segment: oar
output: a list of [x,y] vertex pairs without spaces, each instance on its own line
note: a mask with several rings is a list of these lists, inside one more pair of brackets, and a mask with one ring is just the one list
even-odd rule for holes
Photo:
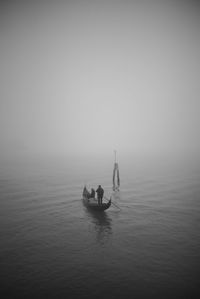
[[[111,201],[111,205],[112,204],[116,207],[121,210],[121,208],[119,207]],[[108,198],[104,196],[105,199],[109,201],[109,199]]]

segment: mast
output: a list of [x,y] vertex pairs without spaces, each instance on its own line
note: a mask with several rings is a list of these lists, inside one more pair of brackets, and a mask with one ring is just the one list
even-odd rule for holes
[[120,184],[119,169],[118,163],[116,161],[116,150],[114,150],[114,162],[113,177],[113,191],[115,191],[119,190]]

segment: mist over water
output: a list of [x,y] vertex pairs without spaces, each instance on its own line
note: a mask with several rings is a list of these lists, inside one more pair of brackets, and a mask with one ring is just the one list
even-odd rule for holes
[[1,46],[1,71],[0,128],[1,140],[0,149],[1,155],[7,156],[32,154],[82,154],[104,155],[116,149],[125,155],[132,153],[172,153],[191,154],[200,152],[199,131],[199,59],[200,48],[199,29],[199,1],[158,1],[154,0],[134,1],[116,1],[112,0],[100,1],[79,0],[75,1],[9,1],[1,2],[0,16],[2,25],[0,30]]
[[199,223],[200,205],[199,201],[200,191],[199,181],[200,177],[200,168],[196,161],[175,159],[164,160],[143,158],[139,159],[132,156],[127,159],[123,158],[119,165],[120,169],[121,185],[120,193],[115,196],[114,202],[120,209],[113,206],[104,213],[92,213],[83,206],[81,199],[82,190],[85,183],[90,187],[95,187],[101,183],[108,198],[112,192],[112,162],[101,160],[91,163],[91,159],[68,160],[59,158],[29,160],[24,163],[14,164],[0,172],[0,226],[1,244],[0,253],[2,262],[1,267],[1,291],[5,298],[125,298],[150,298],[198,298],[199,290],[199,272],[200,250]]
[[[1,264],[0,281],[2,298],[182,298],[198,298],[199,290],[200,240],[199,234],[200,214],[200,147],[199,130],[200,126],[199,75],[200,42],[199,35],[199,19],[200,7],[198,1],[159,1],[155,0],[133,1],[104,0],[100,1],[79,0],[53,1],[17,1],[7,0],[0,3],[0,176],[0,252]],[[112,190],[113,152],[116,148],[119,164],[121,185],[120,193],[115,196],[114,201],[119,208],[112,206],[103,214],[90,213],[82,204],[81,197],[84,185],[95,188],[100,184],[104,187],[106,197],[110,197]]]

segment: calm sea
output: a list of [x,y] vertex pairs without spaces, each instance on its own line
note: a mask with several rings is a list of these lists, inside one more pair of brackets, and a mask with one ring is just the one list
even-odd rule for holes
[[121,190],[115,197],[114,202],[119,208],[113,206],[104,213],[93,213],[89,211],[82,205],[81,196],[84,183],[89,187],[97,187],[100,183],[105,190],[106,197],[110,197],[112,190],[112,174],[113,162],[108,160],[82,159],[70,160],[56,157],[49,159],[20,160],[3,164],[0,171],[0,255],[1,259],[0,274],[1,285],[0,290],[1,298],[147,298],[198,298],[199,290],[200,266],[200,170],[199,163],[194,159],[134,158],[120,159],[119,164],[121,183]]

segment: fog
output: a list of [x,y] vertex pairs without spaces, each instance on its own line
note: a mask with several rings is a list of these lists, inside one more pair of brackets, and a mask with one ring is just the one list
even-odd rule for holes
[[118,1],[111,0],[95,1],[2,1],[0,13],[0,60],[1,64],[0,97],[0,157],[9,157],[15,155],[58,154],[74,155],[88,154],[101,155],[112,152],[115,148],[122,155],[130,153],[154,153],[199,154],[200,148],[199,129],[200,125],[199,76],[200,41],[199,30],[199,10],[198,1]]

